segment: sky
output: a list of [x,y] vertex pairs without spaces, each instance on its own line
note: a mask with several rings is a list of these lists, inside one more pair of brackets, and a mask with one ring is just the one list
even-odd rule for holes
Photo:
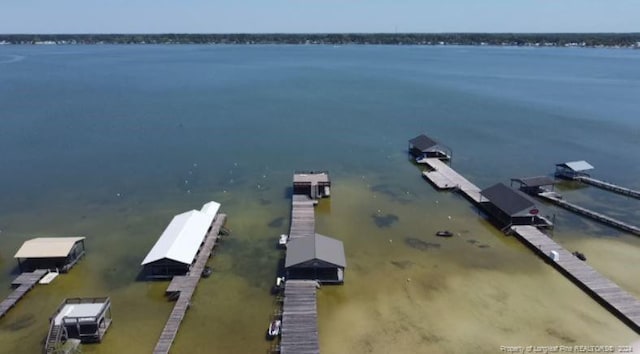
[[0,6],[0,34],[29,33],[324,33],[347,32],[367,33],[376,32],[640,32],[640,0],[258,0],[21,0],[4,0]]

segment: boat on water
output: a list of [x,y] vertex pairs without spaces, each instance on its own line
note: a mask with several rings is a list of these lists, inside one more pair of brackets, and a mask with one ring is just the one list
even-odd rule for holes
[[446,230],[444,230],[436,232],[436,236],[443,237],[452,237],[453,235],[454,234],[450,231]]
[[279,336],[281,332],[281,320],[272,320],[267,331],[267,339],[271,340],[275,339],[275,337]]
[[277,276],[275,285],[272,287],[271,292],[273,294],[277,294],[281,292],[284,288],[285,281],[285,277],[278,277]]
[[278,247],[281,248],[286,248],[286,247],[288,240],[289,236],[285,234],[281,234],[279,240]]

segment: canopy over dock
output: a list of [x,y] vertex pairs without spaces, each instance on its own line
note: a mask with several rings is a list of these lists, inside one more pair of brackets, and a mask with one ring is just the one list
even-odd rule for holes
[[583,160],[580,161],[575,161],[556,164],[556,168],[555,175],[561,178],[574,179],[577,177],[584,176],[588,177],[589,175],[585,172],[595,168],[587,162]]
[[85,253],[84,243],[85,237],[43,237],[27,240],[21,247],[14,256],[18,261],[19,267],[21,271],[26,271],[40,269],[59,270],[65,272],[69,270]]
[[293,179],[293,194],[306,195],[315,200],[324,197],[330,197],[330,188],[331,184],[329,175],[327,171],[301,171],[294,173]]
[[285,268],[287,272],[287,279],[292,279],[315,280],[326,283],[342,283],[344,280],[344,270],[346,267],[346,260],[342,241],[318,234],[311,236],[294,239],[288,243],[285,264]]
[[492,216],[505,225],[524,225],[547,226],[552,226],[551,222],[545,218],[539,216],[539,210],[535,202],[530,197],[519,191],[507,186],[502,183],[498,183],[481,191],[481,206]]
[[558,183],[554,178],[547,176],[534,176],[536,177],[516,178],[511,178],[511,184],[516,183],[519,185],[519,189],[524,192],[528,194],[535,195],[539,193],[547,191],[544,187],[551,186],[551,190],[554,190],[554,185]]
[[409,146],[408,151],[415,159],[419,160],[425,158],[437,158],[441,159],[446,160],[450,159],[452,153],[451,149],[444,145],[429,137],[422,133],[421,135],[409,140]]
[[215,202],[209,202],[203,206],[201,211],[193,210],[177,215],[173,218],[153,247],[142,262],[141,265],[145,267],[149,277],[160,278],[169,278],[175,275],[182,275],[187,273],[196,256],[205,237],[211,226],[215,216],[220,208],[220,204]]

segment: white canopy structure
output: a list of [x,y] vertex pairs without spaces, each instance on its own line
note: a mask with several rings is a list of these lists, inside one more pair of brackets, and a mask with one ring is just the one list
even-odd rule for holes
[[62,258],[68,256],[77,242],[83,241],[86,237],[42,237],[40,238],[36,238],[26,241],[17,252],[13,258]]
[[221,205],[215,202],[209,202],[203,206],[202,211],[192,210],[175,216],[171,221],[151,250],[147,255],[141,264],[144,266],[157,261],[165,259],[188,265],[192,263]]

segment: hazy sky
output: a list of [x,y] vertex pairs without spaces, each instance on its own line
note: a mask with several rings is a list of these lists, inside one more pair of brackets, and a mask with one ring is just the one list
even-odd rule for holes
[[226,0],[4,0],[0,6],[0,33],[168,33],[200,32],[213,33],[246,32],[486,32],[640,32],[640,0],[394,0]]

